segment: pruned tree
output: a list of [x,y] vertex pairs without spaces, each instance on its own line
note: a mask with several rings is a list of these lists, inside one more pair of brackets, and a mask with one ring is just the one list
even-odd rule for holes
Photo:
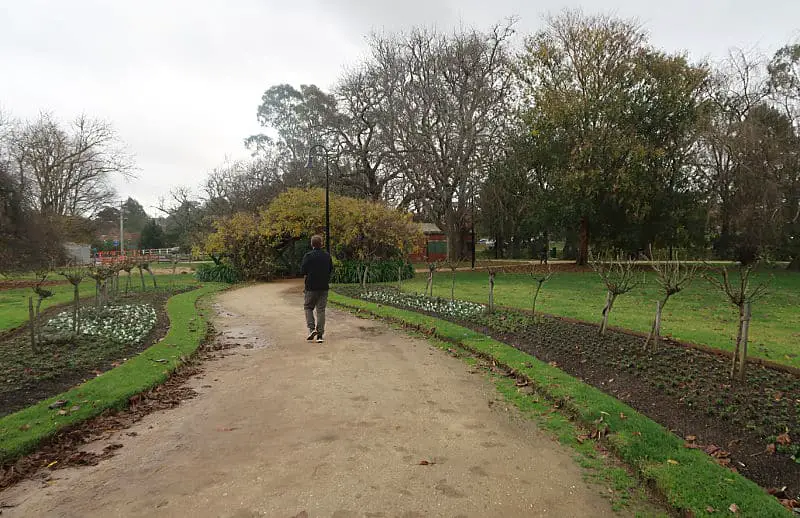
[[657,280],[664,298],[656,302],[656,311],[652,327],[644,344],[645,349],[652,342],[652,349],[655,350],[658,346],[662,317],[663,308],[671,297],[679,293],[689,285],[695,277],[697,272],[697,263],[690,263],[681,260],[676,255],[675,260],[653,260],[652,267],[657,276]]
[[41,330],[39,325],[41,305],[44,300],[53,296],[53,292],[42,287],[47,278],[49,273],[48,271],[40,271],[36,272],[37,280],[32,289],[38,298],[34,313],[32,306],[32,299],[28,301],[31,305],[29,308],[31,319],[32,333],[31,331],[32,349],[36,350],[38,342],[41,342]]
[[444,262],[451,271],[451,301],[455,301],[455,294],[456,276],[457,270],[461,267],[462,261],[459,259],[449,259]]
[[87,275],[87,270],[81,266],[69,266],[59,271],[59,275],[63,276],[73,287],[73,331],[76,335],[80,333],[80,317],[79,313],[80,299],[80,284]]
[[732,279],[727,267],[723,267],[718,270],[718,276],[708,273],[704,277],[713,285],[722,291],[728,300],[738,309],[739,317],[738,328],[735,349],[732,360],[730,375],[732,379],[737,379],[741,382],[745,382],[749,325],[751,317],[751,304],[766,295],[769,281],[753,282],[752,275],[759,263],[751,263],[747,264],[740,264],[738,268],[738,280]]
[[495,278],[497,273],[498,269],[493,267],[487,267],[487,270],[489,278],[489,292],[487,310],[488,313],[494,313],[495,306],[494,299]]
[[428,274],[426,286],[425,291],[425,295],[433,297],[433,287],[434,275],[439,266],[439,262],[432,262],[427,264],[428,270]]
[[139,270],[142,288],[142,291],[146,291],[146,287],[144,277],[144,271],[147,271],[151,277],[153,282],[154,289],[157,289],[157,282],[156,277],[151,268],[149,259],[143,258],[137,260],[136,265]]
[[609,317],[615,302],[618,297],[631,291],[641,284],[642,280],[641,275],[637,275],[637,269],[634,261],[622,259],[620,255],[606,253],[597,258],[592,257],[590,263],[595,272],[599,275],[606,287],[607,291],[606,301],[602,313],[603,317],[599,332],[601,336],[605,335],[608,325]]
[[529,274],[533,281],[532,293],[531,318],[535,322],[537,300],[540,292],[543,285],[552,278],[553,273],[549,264],[546,265],[546,268],[537,268],[536,263],[530,263],[530,270]]

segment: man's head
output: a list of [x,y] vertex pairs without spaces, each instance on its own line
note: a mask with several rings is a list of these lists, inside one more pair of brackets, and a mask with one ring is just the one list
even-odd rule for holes
[[311,239],[311,244],[312,248],[317,249],[321,249],[323,245],[323,240],[322,236],[318,235],[314,235]]

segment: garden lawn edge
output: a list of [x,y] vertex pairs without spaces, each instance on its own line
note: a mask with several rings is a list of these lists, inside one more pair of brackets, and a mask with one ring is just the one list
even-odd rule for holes
[[[0,419],[0,465],[6,464],[36,449],[41,442],[60,431],[96,416],[107,409],[125,407],[132,396],[144,392],[165,381],[175,369],[197,350],[207,335],[208,321],[197,312],[196,303],[201,297],[222,290],[229,285],[207,284],[196,289],[176,295],[168,299],[166,308],[170,323],[169,330],[163,339],[121,365],[67,391]],[[59,400],[69,401],[62,409],[69,412],[65,415],[59,415],[59,409],[50,409],[49,405]],[[72,411],[75,406],[80,408]]]
[[687,516],[706,516],[714,513],[728,513],[733,503],[738,509],[737,516],[763,518],[789,517],[793,514],[754,482],[717,464],[707,454],[685,447],[685,442],[659,424],[616,399],[546,363],[513,347],[456,324],[414,312],[351,298],[332,292],[329,298],[330,302],[345,309],[359,311],[409,326],[444,340],[456,343],[468,350],[513,370],[515,376],[525,379],[534,384],[539,392],[553,400],[564,411],[587,428],[597,428],[599,422],[608,425],[607,446],[621,460],[630,466],[677,512]]

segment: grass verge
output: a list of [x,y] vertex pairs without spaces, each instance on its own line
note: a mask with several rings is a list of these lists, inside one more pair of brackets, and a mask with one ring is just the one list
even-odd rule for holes
[[[197,350],[207,333],[207,322],[196,308],[197,301],[203,296],[224,289],[227,285],[209,284],[192,291],[174,296],[167,302],[167,313],[170,319],[170,328],[164,339],[118,367],[68,391],[0,419],[0,464],[4,464],[35,449],[43,440],[61,430],[98,415],[107,409],[125,407],[131,396],[149,389],[162,382],[189,356]],[[61,416],[58,409],[50,409],[48,405],[59,400],[69,401],[62,409],[67,413]]]
[[416,313],[345,297],[331,292],[330,301],[345,308],[364,312],[415,328],[425,333],[459,345],[476,354],[512,370],[516,376],[533,384],[537,390],[582,426],[603,431],[603,443],[621,460],[634,469],[651,488],[661,495],[671,508],[686,516],[710,516],[716,513],[730,513],[735,509],[738,517],[775,518],[793,515],[751,480],[720,466],[704,453],[684,447],[683,441],[660,425],[616,399],[517,349],[455,324]]
[[[753,304],[750,331],[749,355],[800,369],[800,355],[796,346],[800,332],[800,274],[779,270],[762,270],[757,273],[757,280],[766,280],[772,277],[767,296]],[[661,334],[683,341],[729,351],[734,349],[738,315],[719,290],[703,279],[696,279],[685,290],[671,298],[664,308]],[[599,324],[607,290],[598,275],[592,272],[557,272],[542,288],[537,301],[537,312]],[[644,283],[616,300],[609,322],[611,326],[646,333],[650,331],[655,308],[655,301],[664,298],[654,273],[645,271],[643,275]],[[533,282],[530,275],[522,273],[499,273],[495,280],[495,301],[496,305],[530,310]],[[486,271],[456,272],[455,298],[485,304],[488,296],[488,276]],[[434,282],[434,295],[449,298],[452,278],[448,269],[437,272]],[[427,282],[427,275],[417,274],[415,279],[403,282],[404,291],[423,293]]]

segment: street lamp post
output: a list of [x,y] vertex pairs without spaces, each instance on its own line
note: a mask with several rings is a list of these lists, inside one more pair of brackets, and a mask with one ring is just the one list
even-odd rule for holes
[[325,154],[325,234],[326,250],[330,256],[331,252],[330,219],[329,186],[329,162],[328,157],[329,153],[326,147],[318,144],[310,147],[308,159],[306,166],[307,170],[313,168],[313,152],[317,149],[321,149]]

